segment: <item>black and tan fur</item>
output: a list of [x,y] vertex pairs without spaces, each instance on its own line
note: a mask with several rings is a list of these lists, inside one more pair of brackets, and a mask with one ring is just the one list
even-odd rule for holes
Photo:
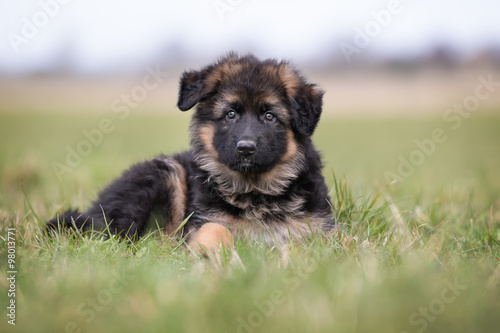
[[135,165],[103,190],[90,209],[83,214],[71,210],[48,223],[48,227],[56,227],[59,222],[82,229],[104,229],[106,220],[112,233],[130,236],[141,236],[152,217],[163,226],[165,233],[171,234],[188,215],[193,214],[183,228],[192,244],[200,243],[204,246],[213,247],[232,239],[231,235],[269,243],[287,243],[289,239],[300,240],[311,232],[329,230],[334,225],[326,186],[321,171],[320,157],[311,140],[322,111],[322,91],[312,84],[308,84],[289,63],[272,60],[261,61],[251,55],[241,57],[232,53],[213,64],[197,71],[187,71],[181,76],[178,103],[179,110],[186,111],[196,106],[190,128],[192,149],[174,156],[163,156]]

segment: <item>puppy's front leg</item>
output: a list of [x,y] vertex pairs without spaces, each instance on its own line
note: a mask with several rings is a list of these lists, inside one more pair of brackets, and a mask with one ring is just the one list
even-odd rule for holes
[[215,223],[204,223],[201,227],[194,235],[188,244],[191,249],[195,251],[206,255],[206,251],[215,252],[223,247],[228,248],[233,246],[233,241],[231,232],[225,227],[219,224]]

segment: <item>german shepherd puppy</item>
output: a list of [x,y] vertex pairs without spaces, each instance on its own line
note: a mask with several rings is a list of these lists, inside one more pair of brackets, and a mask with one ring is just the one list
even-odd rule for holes
[[334,225],[327,187],[321,173],[321,158],[310,139],[321,116],[323,91],[308,82],[287,62],[270,59],[261,61],[252,55],[241,56],[231,53],[219,61],[200,70],[184,72],[181,78],[177,107],[184,112],[196,106],[190,128],[192,149],[173,156],[160,156],[132,167],[102,191],[89,210],[83,213],[69,211],[47,223],[47,228],[53,229],[61,225],[87,230],[108,230],[113,233],[130,237],[140,236],[146,232],[148,223],[159,224],[167,234],[173,233],[189,215],[188,222],[180,229],[187,234],[191,246],[199,248],[216,248],[222,244],[230,245],[233,235],[270,244],[284,244],[292,240],[299,241],[313,232],[329,231]]

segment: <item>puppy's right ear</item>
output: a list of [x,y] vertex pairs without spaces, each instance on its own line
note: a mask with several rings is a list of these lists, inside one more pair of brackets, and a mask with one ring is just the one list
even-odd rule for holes
[[190,109],[203,99],[210,95],[216,90],[220,80],[218,80],[214,66],[210,66],[199,71],[187,71],[182,74],[180,81],[180,85],[177,106],[182,111],[186,111]]
[[202,71],[187,71],[182,74],[180,81],[180,85],[177,106],[182,111],[186,111],[190,109],[199,102],[202,98],[206,97],[207,93],[203,91],[206,74]]
[[214,93],[217,89],[222,81],[222,79],[226,74],[231,72],[233,65],[237,68],[241,68],[236,63],[238,60],[238,54],[231,52],[225,57],[220,59],[216,64],[208,66],[198,71],[187,71],[182,74],[179,90],[179,98],[177,101],[177,107],[182,111],[187,111],[200,102],[200,101]]
[[216,64],[208,66],[198,71],[187,71],[182,74],[180,81],[179,95],[177,105],[180,110],[185,111],[189,110],[202,100],[215,92],[222,81],[222,78],[232,67],[238,60],[238,54],[231,52],[225,57],[220,59]]

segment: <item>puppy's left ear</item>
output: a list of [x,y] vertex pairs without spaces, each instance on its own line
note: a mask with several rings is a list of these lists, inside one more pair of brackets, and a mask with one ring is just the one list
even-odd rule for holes
[[296,89],[291,99],[292,109],[292,126],[296,129],[298,133],[304,136],[311,136],[313,133],[319,121],[322,111],[323,98],[324,92],[313,84],[301,83]]
[[177,106],[182,111],[187,111],[193,107],[204,98],[210,94],[211,90],[207,88],[207,84],[206,80],[208,75],[209,75],[210,69],[206,69],[199,71],[187,71],[182,74],[180,81],[180,85]]

